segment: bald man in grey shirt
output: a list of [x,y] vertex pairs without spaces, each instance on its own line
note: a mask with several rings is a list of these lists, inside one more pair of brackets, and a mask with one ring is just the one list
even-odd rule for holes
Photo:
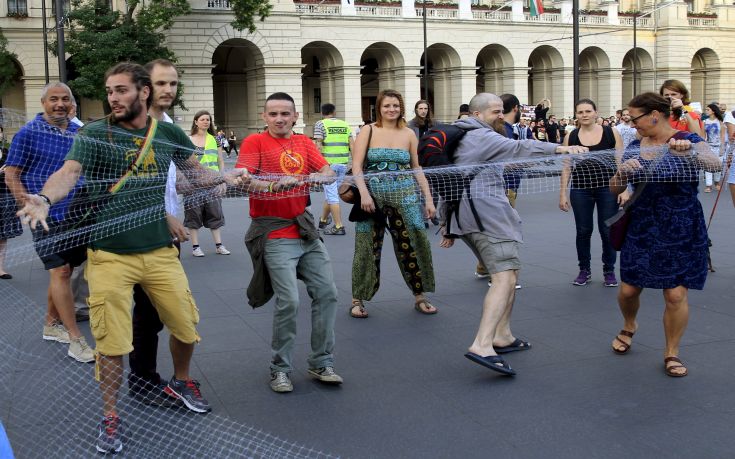
[[[499,119],[503,120],[503,102],[495,94],[481,93],[473,97],[470,103],[470,118],[455,121],[454,125],[466,131],[454,155],[454,164],[459,166],[482,165],[480,172],[473,176],[469,186],[469,197],[466,193],[460,201],[458,211],[449,216],[450,221],[446,221],[446,206],[440,203],[442,217],[451,229],[451,234],[444,234],[440,246],[451,247],[456,237],[460,237],[483,263],[491,274],[491,286],[484,300],[482,317],[476,337],[465,356],[474,362],[507,375],[514,375],[515,371],[498,354],[530,349],[531,345],[525,341],[515,338],[510,329],[510,318],[514,300],[516,279],[521,265],[518,255],[518,246],[522,243],[521,220],[516,210],[512,208],[505,193],[505,184],[503,178],[504,162],[520,159],[545,156],[564,153],[578,153],[587,151],[586,147],[565,147],[557,144],[530,140],[511,140],[497,133],[491,126]],[[498,162],[497,167],[487,167],[494,162]]]

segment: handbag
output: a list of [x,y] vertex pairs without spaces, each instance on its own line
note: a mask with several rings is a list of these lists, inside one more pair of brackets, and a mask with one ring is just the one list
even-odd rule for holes
[[604,221],[609,231],[609,240],[612,246],[616,251],[620,251],[622,249],[627,233],[631,218],[629,211],[635,201],[641,194],[647,183],[643,183],[635,189],[635,191],[629,200],[615,215]]
[[[361,201],[361,197],[359,189],[354,183],[348,183],[345,180],[338,189],[338,193],[343,202],[355,205],[359,205]],[[369,130],[369,135],[367,145],[365,151],[365,158],[367,158],[367,153],[369,148],[373,131],[372,126],[368,126]],[[345,176],[352,175],[351,169],[346,172]]]

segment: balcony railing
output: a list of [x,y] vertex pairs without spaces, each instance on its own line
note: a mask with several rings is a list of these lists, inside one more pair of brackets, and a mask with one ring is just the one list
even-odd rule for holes
[[536,16],[532,16],[529,12],[524,13],[524,17],[526,21],[534,22],[555,23],[561,23],[561,13],[544,13],[540,15]]
[[355,7],[357,15],[364,16],[372,16],[395,17],[401,17],[402,13],[402,8],[393,6],[377,6],[359,5]]
[[305,14],[324,15],[341,15],[341,5],[327,4],[310,4],[296,3],[295,5],[297,13]]
[[512,13],[509,11],[490,11],[476,10],[472,11],[473,19],[493,21],[497,21],[510,22],[512,19]]
[[[643,18],[637,18],[637,27],[646,28],[653,27],[653,20],[648,17]],[[620,25],[633,26],[633,22],[634,18],[630,16],[619,16]]]
[[717,18],[713,18],[689,17],[688,22],[689,26],[696,27],[718,27],[718,22]]
[[[426,8],[427,18],[453,19],[458,18],[458,9],[440,8]],[[419,17],[423,17],[423,8],[416,8],[416,15]]]

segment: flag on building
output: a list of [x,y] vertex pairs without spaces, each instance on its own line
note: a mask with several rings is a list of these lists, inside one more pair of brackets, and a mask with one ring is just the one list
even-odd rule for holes
[[544,13],[543,2],[543,0],[529,0],[530,6],[530,16],[533,17],[538,16]]

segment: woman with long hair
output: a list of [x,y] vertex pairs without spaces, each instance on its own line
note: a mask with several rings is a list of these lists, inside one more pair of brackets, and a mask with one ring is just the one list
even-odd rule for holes
[[[613,195],[609,188],[609,180],[615,172],[615,149],[622,153],[623,143],[617,130],[609,126],[596,124],[598,116],[595,102],[589,99],[581,99],[575,105],[575,114],[579,127],[570,133],[564,140],[564,146],[576,145],[588,147],[590,152],[601,151],[605,152],[575,163],[573,170],[570,165],[562,170],[559,208],[566,212],[573,209],[576,231],[576,247],[580,274],[573,280],[572,285],[585,286],[591,278],[591,238],[594,228],[594,212],[597,207],[597,224],[602,244],[603,279],[605,287],[617,287],[618,283],[615,274],[616,252],[611,243],[605,220],[613,216],[626,198],[626,194]],[[566,193],[571,180],[571,187],[569,199]]]
[[[725,133],[724,116],[720,108],[717,104],[713,103],[704,108],[707,118],[704,122],[704,128],[707,142],[713,151],[718,157],[723,158],[725,153],[726,137]],[[712,192],[713,181],[717,191],[719,191],[721,186],[720,182],[721,178],[721,172],[711,173],[713,172],[705,172],[705,187],[704,192],[708,193]]]
[[[192,243],[192,255],[196,257],[206,256],[199,244],[198,230],[202,227],[210,228],[214,240],[216,253],[222,255],[229,255],[230,253],[222,243],[220,230],[225,223],[220,196],[212,196],[209,192],[193,191],[184,197],[185,211],[184,226],[189,229]],[[197,148],[195,153],[204,167],[220,172],[224,172],[224,164],[222,146],[217,144],[211,114],[205,110],[200,110],[195,114],[190,133],[190,138]],[[220,185],[217,190],[218,194],[224,192],[224,187]]]
[[[426,299],[425,292],[434,292],[434,278],[430,244],[425,230],[423,216],[434,217],[435,209],[428,183],[418,163],[417,150],[418,141],[412,130],[407,127],[404,117],[405,107],[401,93],[394,90],[385,90],[380,92],[377,98],[376,122],[363,128],[356,139],[352,170],[361,198],[359,206],[367,215],[366,219],[355,223],[355,249],[352,273],[352,302],[349,315],[358,318],[368,317],[363,302],[372,299],[380,286],[380,262],[384,234],[386,229],[390,232],[400,271],[405,281],[415,298],[414,309],[424,314],[435,314],[438,310]],[[423,211],[420,199],[415,190],[417,183],[424,200]],[[369,174],[366,181],[362,174]],[[389,172],[384,175],[374,173]],[[400,171],[413,172],[401,174]]]
[[434,123],[432,119],[431,107],[428,101],[424,100],[420,100],[415,103],[414,110],[415,117],[408,122],[408,127],[412,130],[419,140],[430,128],[434,126]]
[[700,115],[694,111],[690,105],[690,95],[688,89],[681,81],[672,79],[664,81],[658,93],[670,102],[670,112],[669,123],[673,129],[697,134],[702,139],[705,137],[703,124]]
[[708,244],[707,230],[702,208],[697,195],[700,168],[713,173],[721,169],[721,162],[698,134],[678,130],[669,125],[671,102],[658,94],[649,92],[634,97],[628,104],[631,119],[641,138],[632,142],[626,150],[617,171],[610,181],[611,191],[616,194],[623,192],[631,184],[635,189],[634,200],[627,210],[628,224],[620,254],[620,270],[621,282],[618,299],[624,322],[623,327],[612,342],[612,351],[624,355],[631,347],[634,334],[638,328],[636,319],[640,304],[640,296],[644,288],[662,289],[665,306],[663,321],[666,342],[664,352],[664,373],[673,377],[687,376],[687,369],[679,358],[679,345],[688,321],[688,289],[703,289],[708,270],[707,256]]

